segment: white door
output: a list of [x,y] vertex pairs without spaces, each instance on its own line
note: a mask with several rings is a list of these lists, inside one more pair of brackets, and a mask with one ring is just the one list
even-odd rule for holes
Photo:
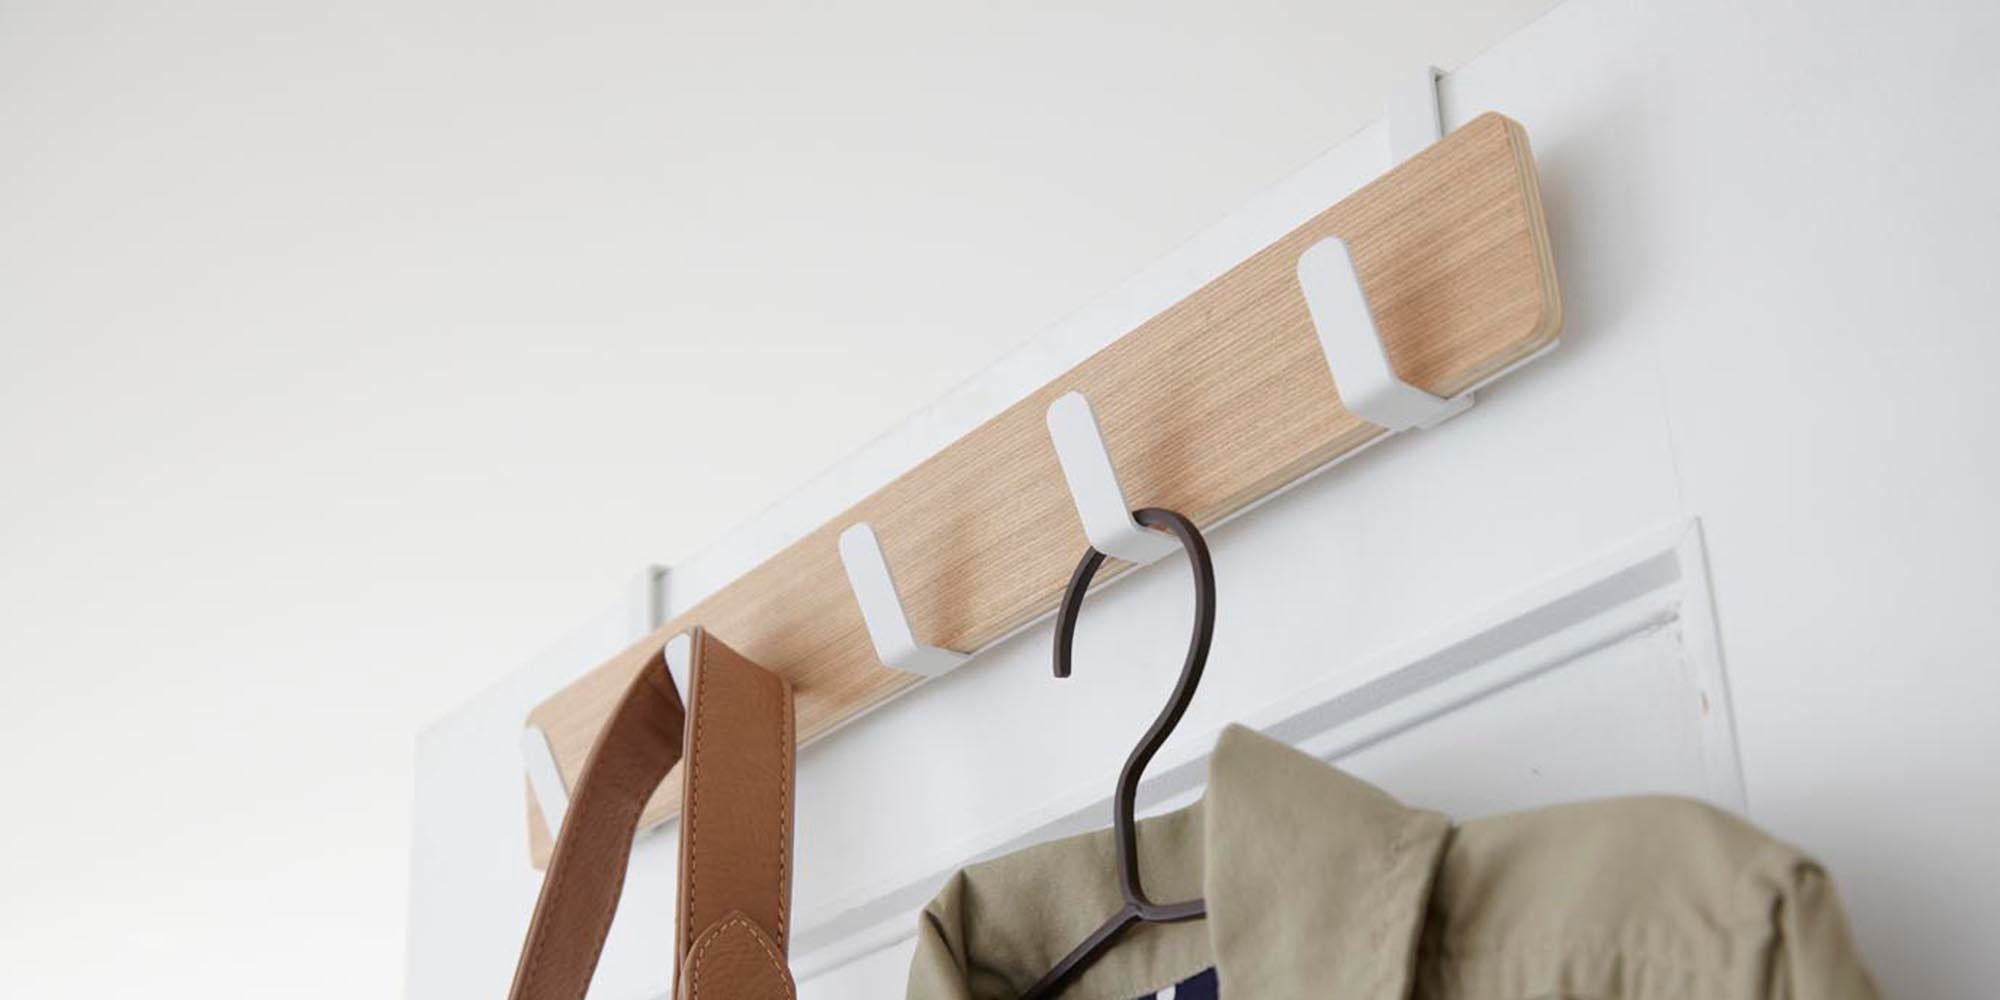
[[[1210,670],[1193,709],[1155,767],[1152,809],[1199,794],[1200,757],[1222,724],[1243,720],[1334,761],[1412,803],[1467,817],[1584,796],[1675,791],[1736,809],[1829,863],[1865,954],[1891,996],[1981,996],[2000,975],[1983,927],[2000,908],[2000,808],[1990,610],[2000,599],[2000,401],[1985,384],[2000,367],[1992,236],[2000,227],[1992,167],[2000,158],[1991,74],[1977,57],[2000,48],[1990,4],[1640,4],[1571,0],[1485,54],[1454,67],[1442,86],[1447,127],[1494,108],[1522,121],[1535,144],[1568,317],[1563,346],[1442,427],[1401,437],[1212,532],[1221,610]],[[914,914],[946,871],[970,858],[1105,822],[1104,798],[1123,756],[1169,689],[1190,611],[1180,562],[1168,559],[1091,597],[1072,680],[1051,680],[1044,623],[807,749],[800,758],[794,957],[807,998],[899,996]],[[538,881],[525,863],[518,730],[529,707],[645,629],[649,616],[610,613],[427,732],[420,749],[410,988],[413,1000],[501,995]],[[1120,334],[1128,288],[1067,320],[670,577],[678,608]],[[1380,171],[1383,135],[1367,129],[1134,280],[1194,283]],[[673,829],[644,838],[593,995],[605,1000],[647,1000],[666,989],[673,906]]]

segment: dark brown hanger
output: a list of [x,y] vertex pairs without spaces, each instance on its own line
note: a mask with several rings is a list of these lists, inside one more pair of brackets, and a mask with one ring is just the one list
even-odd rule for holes
[[[1138,523],[1149,528],[1165,528],[1178,537],[1189,558],[1196,584],[1196,608],[1193,633],[1182,671],[1169,700],[1125,762],[1118,779],[1114,801],[1113,831],[1123,905],[1022,995],[1022,1000],[1037,1000],[1051,996],[1107,950],[1119,935],[1134,924],[1179,922],[1205,916],[1205,901],[1200,898],[1168,904],[1152,903],[1142,888],[1136,837],[1136,794],[1144,769],[1180,721],[1196,691],[1211,646],[1215,615],[1215,581],[1212,563],[1203,537],[1188,518],[1163,508],[1146,508],[1133,512]],[[1053,672],[1058,679],[1070,676],[1075,627],[1088,586],[1106,557],[1092,547],[1076,567],[1057,614]]]

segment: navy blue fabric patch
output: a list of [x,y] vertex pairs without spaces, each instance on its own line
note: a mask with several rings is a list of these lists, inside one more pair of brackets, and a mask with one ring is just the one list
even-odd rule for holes
[[1140,1000],[1164,1000],[1169,997],[1173,1000],[1219,1000],[1219,986],[1217,974],[1214,969],[1208,969],[1179,983],[1169,991],[1164,990],[1156,994],[1135,999]]

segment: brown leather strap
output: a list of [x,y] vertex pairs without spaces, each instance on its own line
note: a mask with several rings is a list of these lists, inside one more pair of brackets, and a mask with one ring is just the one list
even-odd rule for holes
[[[715,642],[707,655],[696,659],[690,679],[694,712],[688,728],[681,830],[676,997],[736,1000],[793,995],[784,968],[789,909],[792,836],[793,713],[788,683]],[[774,968],[784,980],[782,992],[771,992]]]
[[[622,890],[633,835],[643,806],[689,745],[703,762],[700,786],[692,759],[686,770],[679,941],[705,945],[684,962],[685,946],[676,949],[676,977],[686,964],[691,985],[717,1000],[778,1000],[795,996],[783,959],[789,892],[792,780],[792,713],[789,685],[698,629],[691,631],[691,696],[698,725],[684,735],[685,711],[661,656],[656,653],[633,680],[602,730],[581,773],[550,861],[509,995],[512,1000],[583,1000]],[[695,851],[693,804],[702,801],[704,842]],[[688,924],[689,917],[713,913],[711,902],[733,907],[708,924]],[[740,848],[724,841],[745,837]]]

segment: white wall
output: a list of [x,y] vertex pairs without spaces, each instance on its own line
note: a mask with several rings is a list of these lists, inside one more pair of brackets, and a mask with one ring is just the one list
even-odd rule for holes
[[[1985,4],[1727,3],[1656,5],[1620,0],[1572,0],[1454,71],[1444,90],[1450,120],[1495,107],[1523,120],[1535,142],[1569,318],[1562,351],[1494,388],[1467,417],[1391,444],[1215,533],[1226,608],[1208,681],[1186,726],[1200,732],[1306,683],[1345,677],[1372,654],[1668,523],[1702,521],[1752,818],[1824,858],[1842,885],[1862,948],[1891,996],[1982,996],[2000,976],[1988,929],[2000,902],[2000,788],[1992,609],[2000,594],[2000,402],[1981,385],[2000,362],[1990,235],[2000,220],[2000,118],[1986,55],[2000,47],[2000,14]],[[800,912],[846,897],[884,853],[941,851],[1071,790],[1050,791],[1046,773],[1111,775],[1147,705],[1129,697],[1153,653],[1170,659],[1179,628],[1157,627],[1181,581],[1148,570],[1094,604],[1102,670],[1057,689],[1043,677],[1048,629],[1032,630],[808,751],[800,760]],[[574,648],[538,662],[441,721],[425,738],[412,992],[420,998],[481,995],[504,976],[535,883],[510,861],[519,777],[509,753],[524,708],[589,660]],[[845,499],[1004,399],[996,387],[1052,374],[1107,332],[1085,310],[686,567],[704,581]],[[664,984],[663,928],[671,918],[671,838],[642,842],[599,996],[644,998]],[[1363,134],[1201,240],[1205,249],[1246,239],[1244,217],[1304,210],[1305,192],[1359,183],[1376,137]],[[893,949],[807,984],[811,996],[881,996],[899,977]],[[1034,740],[1019,737],[1022,719],[1042,722]]]
[[[0,702],[10,710],[0,733],[0,995],[385,996],[401,981],[414,734],[584,617],[645,561],[677,561],[1051,321],[1094,297],[1374,116],[1387,81],[1423,60],[1456,67],[1544,10],[1550,0],[1299,3],[842,4],[125,2],[0,0]],[[510,825],[489,846],[517,858]]]

